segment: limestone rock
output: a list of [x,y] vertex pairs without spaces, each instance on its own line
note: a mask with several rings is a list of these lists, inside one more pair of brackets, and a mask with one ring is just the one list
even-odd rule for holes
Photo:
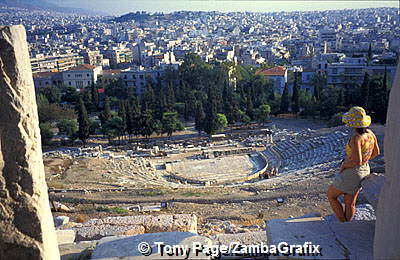
[[173,231],[190,232],[197,233],[197,224],[198,224],[197,220],[197,216],[193,214],[189,215],[190,214],[179,214],[173,216]]
[[98,241],[81,241],[83,242],[69,244],[65,244],[59,245],[60,254],[61,256],[61,260],[82,259],[90,259],[91,254],[97,242]]
[[384,144],[385,152],[385,183],[380,194],[377,212],[377,218],[375,230],[374,249],[374,258],[379,259],[394,259],[400,257],[400,247],[397,245],[400,240],[400,191],[399,187],[400,179],[400,162],[399,158],[400,152],[400,137],[399,133],[400,125],[400,66],[397,66],[397,70],[393,85],[390,92],[389,104],[385,132]]
[[92,219],[80,225],[71,227],[76,231],[78,241],[99,239],[106,236],[129,235],[134,235],[146,233],[169,232],[177,231],[197,233],[197,216],[193,214],[177,214],[175,215],[161,215],[157,216],[145,215],[135,216],[113,217],[109,217],[102,219]]
[[212,240],[217,244],[224,245],[228,245],[233,242],[238,242],[243,245],[253,245],[257,244],[266,243],[267,241],[266,231],[259,231],[257,232],[250,232],[235,234],[219,234],[212,236]]
[[145,229],[144,226],[140,225],[136,225],[132,227],[132,228],[125,231],[121,233],[117,234],[118,235],[132,236],[137,235],[143,234],[145,233]]
[[73,212],[73,209],[72,209],[61,203],[54,201],[50,204],[51,211],[52,210],[54,212],[63,212],[68,213]]
[[372,247],[373,243],[375,221],[361,221],[353,219],[351,222],[347,222],[341,223],[337,221],[327,222],[327,224],[330,228],[330,229],[334,234],[337,240],[335,241],[340,241],[339,245],[343,248],[344,257],[341,259],[358,259],[362,260],[366,259],[373,259]]
[[[165,255],[161,256],[158,251],[157,245],[154,242],[161,242],[165,245],[180,245],[192,248],[194,241],[206,246],[211,246],[211,240],[205,237],[202,237],[189,232],[165,232],[161,233],[146,234],[135,236],[129,236],[109,237],[101,239],[98,243],[92,255],[92,259],[107,259],[109,260],[126,259],[132,260],[151,259],[210,259],[211,258],[200,252],[196,257],[192,249],[188,258],[182,255],[170,257]],[[149,244],[151,248],[151,254],[148,256],[144,256],[138,249],[139,244],[144,242]]]
[[70,244],[74,242],[76,237],[75,232],[75,231],[70,229],[68,230],[56,230],[58,244],[60,245],[65,244]]
[[[320,245],[322,249],[323,259],[340,259],[347,258],[347,254],[343,252],[341,245],[336,242],[334,233],[330,229],[327,223],[321,217],[311,217],[309,218],[299,218],[284,220],[286,219],[274,219],[267,222],[267,239],[269,245],[277,245],[282,242],[285,242],[293,245],[302,244],[307,241],[311,241],[315,245]],[[291,255],[291,259],[298,259],[301,257]],[[269,259],[279,259],[279,257],[270,256]]]
[[48,197],[42,155],[40,133],[34,87],[25,30],[21,24],[17,26],[10,26],[0,27],[0,139],[0,250],[2,259],[46,259],[50,260],[59,259],[59,254],[56,235],[48,201]]
[[375,211],[373,207],[369,204],[362,204],[356,206],[356,210],[354,218],[353,217],[352,221],[375,221],[376,219]]
[[56,216],[58,217],[54,218],[55,225],[56,227],[64,225],[68,223],[69,221],[69,217],[67,216]]
[[383,186],[385,179],[384,175],[380,174],[376,174],[374,173],[370,175],[362,182],[362,192],[370,204],[376,209],[378,204],[379,196],[381,189]]

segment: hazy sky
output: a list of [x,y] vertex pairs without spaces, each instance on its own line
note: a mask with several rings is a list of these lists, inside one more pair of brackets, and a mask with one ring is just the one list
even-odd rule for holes
[[296,11],[319,10],[346,9],[377,7],[398,7],[399,1],[374,0],[364,1],[360,0],[356,1],[345,0],[337,1],[331,1],[319,0],[321,1],[305,0],[296,1],[286,0],[275,1],[269,0],[255,0],[251,1],[233,0],[47,0],[50,2],[54,2],[61,6],[77,7],[101,11],[114,15],[119,15],[134,11],[161,12],[170,12],[184,10],[207,11],[222,11],[220,12],[237,11],[270,12],[277,11]]

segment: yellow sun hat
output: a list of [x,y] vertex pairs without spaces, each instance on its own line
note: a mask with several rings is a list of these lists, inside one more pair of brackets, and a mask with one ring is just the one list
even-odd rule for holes
[[348,111],[350,112],[345,113],[342,118],[342,122],[346,124],[348,126],[354,128],[364,128],[370,126],[371,122],[371,117],[367,115],[366,114],[365,110],[361,107],[355,106],[357,107],[353,107]]

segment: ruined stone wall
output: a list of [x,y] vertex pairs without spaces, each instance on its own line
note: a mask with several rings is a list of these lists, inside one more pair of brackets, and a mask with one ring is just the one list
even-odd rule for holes
[[59,255],[54,225],[49,205],[42,156],[37,108],[25,30],[23,26],[6,26],[0,28],[0,166],[0,171],[0,259],[47,259],[51,260],[59,259]]
[[381,191],[378,204],[377,219],[375,230],[374,247],[374,259],[400,259],[400,248],[399,244],[400,238],[400,155],[400,72],[400,66],[398,66],[394,83],[391,90],[389,104],[386,128],[384,141],[385,153],[385,183]]

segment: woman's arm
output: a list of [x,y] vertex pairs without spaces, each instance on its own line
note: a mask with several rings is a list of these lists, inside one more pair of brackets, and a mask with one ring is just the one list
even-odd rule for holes
[[345,170],[344,169],[357,167],[361,165],[362,165],[362,156],[361,147],[362,137],[359,135],[355,135],[350,141],[351,150],[352,152],[350,158],[349,158],[343,163],[341,167],[341,171]]

